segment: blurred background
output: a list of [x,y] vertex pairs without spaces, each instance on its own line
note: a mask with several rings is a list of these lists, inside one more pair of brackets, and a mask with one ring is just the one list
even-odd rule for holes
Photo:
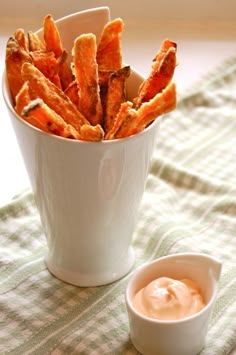
[[[153,22],[153,23],[169,21],[195,21],[200,23],[207,22],[209,25],[221,22],[226,24],[235,22],[236,17],[235,10],[235,0],[200,0],[196,1],[182,0],[160,0],[156,1],[152,0],[148,0],[141,2],[130,0],[123,2],[115,0],[65,0],[25,0],[19,1],[9,0],[0,2],[1,14],[5,22],[11,22],[11,18],[15,17],[15,24],[19,26],[24,22],[28,22],[37,28],[40,24],[40,20],[48,11],[56,17],[64,16],[73,12],[80,11],[88,8],[102,6],[108,6],[111,10],[112,16],[120,16],[129,24],[135,21]],[[142,22],[139,26],[142,27]]]
[[2,35],[10,35],[17,27],[23,27],[27,30],[36,30],[42,26],[43,17],[50,12],[55,19],[78,11],[101,6],[109,6],[112,18],[121,17],[125,23],[125,28],[123,34],[123,50],[124,60],[145,75],[149,72],[150,63],[162,40],[168,37],[178,43],[179,65],[176,76],[180,91],[194,81],[199,79],[199,77],[234,52],[236,48],[236,0],[200,0],[196,1],[182,0],[147,0],[140,2],[129,0],[123,2],[116,0],[41,0],[24,0],[20,1],[8,0],[0,3],[0,30]]

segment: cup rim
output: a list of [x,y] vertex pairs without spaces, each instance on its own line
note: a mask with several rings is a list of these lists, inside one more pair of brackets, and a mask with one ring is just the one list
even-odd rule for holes
[[[182,258],[183,256],[194,257],[211,257],[210,255],[203,253],[191,253],[185,252],[187,253],[182,253],[172,254],[155,259],[149,262],[147,262],[137,268],[133,271],[129,280],[126,288],[125,295],[126,307],[139,318],[147,322],[153,323],[159,325],[163,324],[164,325],[173,325],[185,323],[189,322],[199,317],[210,309],[215,301],[217,293],[217,285],[214,290],[211,297],[209,302],[198,312],[189,316],[179,319],[168,320],[164,320],[143,315],[143,314],[136,310],[131,299],[130,294],[130,290],[134,281],[139,277],[139,274],[148,269],[154,264],[158,263],[160,261],[164,260],[168,260]],[[214,257],[214,259],[221,263],[220,260]]]
[[[47,136],[48,139],[57,140],[63,142],[67,142],[67,144],[82,144],[105,145],[118,144],[121,142],[127,142],[133,140],[140,139],[144,135],[149,134],[147,133],[162,122],[162,116],[157,117],[150,125],[140,132],[129,136],[128,137],[111,139],[107,140],[103,139],[102,141],[90,141],[71,139],[60,136],[43,131],[27,122],[17,114],[11,102],[11,99],[8,93],[8,86],[6,74],[6,70],[4,69],[2,77],[2,95],[5,103],[8,109],[12,114],[17,121],[41,135]],[[132,69],[135,74],[139,75],[136,70]]]

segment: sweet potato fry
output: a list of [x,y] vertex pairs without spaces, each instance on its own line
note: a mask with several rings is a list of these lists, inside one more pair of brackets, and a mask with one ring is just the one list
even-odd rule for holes
[[67,62],[67,53],[63,46],[60,34],[55,22],[52,16],[49,14],[44,18],[43,25],[43,35],[47,50],[54,51],[55,57],[58,61],[58,69],[59,75],[61,82],[61,86],[64,91],[73,80],[72,72]]
[[79,96],[78,92],[79,90],[76,80],[72,81],[64,91],[64,92],[70,99],[74,104],[77,107],[79,107]]
[[75,139],[78,140],[82,140],[83,138],[77,130],[75,130],[75,128],[69,124],[67,124],[64,129],[62,134],[59,135],[65,138]]
[[121,18],[117,18],[107,23],[104,27],[100,40],[98,44],[97,53],[97,61],[99,70],[119,70],[122,66],[121,38],[121,34],[123,30],[124,24]]
[[25,50],[27,53],[29,50],[29,46],[28,37],[25,33],[24,29],[19,28],[19,29],[16,30],[14,34],[14,37],[18,43],[21,49]]
[[58,73],[59,67],[58,63],[53,52],[54,51],[46,51],[39,50],[31,52],[30,51],[30,55],[32,59],[32,63],[51,81],[57,86],[61,89],[61,83],[60,78]]
[[79,87],[79,110],[87,119],[92,125],[101,124],[103,115],[101,102],[99,90],[98,67],[96,61],[96,38],[94,34],[84,34],[77,37],[74,43],[73,52],[74,69],[75,73],[76,80]]
[[104,138],[104,132],[100,124],[95,125],[97,126],[93,126],[90,124],[84,124],[81,128],[80,133],[82,137],[81,139],[83,140],[90,141],[102,141]]
[[42,99],[38,98],[29,103],[22,111],[21,115],[24,117],[27,122],[28,119],[31,124],[32,120],[37,123],[37,127],[46,132],[54,134],[63,137],[67,138],[80,139],[80,135],[72,126],[67,124],[60,115],[59,115],[44,103]]
[[165,39],[162,43],[160,48],[155,57],[153,60],[153,69],[155,72],[155,68],[159,67],[160,62],[162,61],[165,55],[170,48],[175,48],[173,49],[177,50],[177,44],[174,42],[168,39]]
[[64,50],[59,58],[57,58],[58,66],[58,71],[61,83],[61,86],[64,91],[69,85],[69,84],[73,82],[74,78],[71,68],[67,62],[67,52],[65,51]]
[[41,125],[32,117],[28,117],[26,120],[25,118],[22,114],[23,109],[28,105],[29,105],[33,97],[32,96],[32,92],[31,94],[28,82],[25,82],[16,96],[16,102],[15,109],[18,114],[25,120],[32,125],[40,129],[41,129]]
[[28,105],[30,103],[31,99],[28,81],[24,82],[24,83],[16,96],[15,101],[15,110],[20,116],[24,107]]
[[158,94],[152,99],[148,102],[142,104],[138,110],[134,109],[131,105],[126,107],[126,109],[123,115],[123,119],[120,124],[118,128],[113,128],[111,133],[106,139],[114,139],[127,137],[138,133],[145,129],[153,120],[158,119],[159,116],[164,114],[174,109],[176,105],[176,88],[174,83],[170,83],[162,92]]
[[176,44],[168,40],[164,40],[162,44],[161,48],[154,59],[151,72],[147,79],[143,82],[139,89],[137,97],[133,100],[135,104],[136,108],[140,107],[143,102],[146,102],[153,98],[156,94],[162,91],[169,83],[172,79],[176,65]]
[[153,99],[148,102],[144,103],[143,104],[138,110],[138,120],[137,125],[140,126],[145,127],[155,118],[172,110],[176,107],[176,87],[175,85],[172,81],[162,92],[156,95]]
[[[136,134],[145,129],[153,120],[158,118],[158,117],[171,111],[176,107],[176,85],[172,82],[167,85],[167,87],[160,93],[159,93],[152,99],[148,102],[143,103],[137,111],[137,117],[133,124],[130,124],[126,133],[127,136],[131,135]],[[116,136],[119,137],[119,135]]]
[[107,91],[105,109],[104,122],[104,126],[105,132],[108,132],[111,128],[113,126],[114,120],[120,108],[121,104],[125,101],[126,97],[126,80],[130,74],[130,67],[126,66],[117,71],[113,72],[110,76],[108,83],[108,87]]
[[99,70],[98,74],[99,80],[100,95],[103,112],[103,115],[105,115],[106,105],[107,96],[108,84],[110,76],[114,71]]
[[161,115],[173,110],[176,105],[176,90],[175,85],[172,81],[176,65],[176,57],[177,47],[176,43],[168,39],[163,41],[159,50],[154,57],[149,76],[141,84],[136,95],[133,100],[127,101],[126,94],[126,81],[130,74],[130,66],[123,66],[121,46],[121,37],[124,25],[123,20],[119,18],[109,21],[104,27],[98,42],[96,36],[90,33],[80,35],[75,39],[72,51],[72,62],[68,64],[68,54],[62,43],[61,36],[56,24],[51,14],[44,16],[42,37],[31,31],[25,32],[20,28],[15,31],[13,37],[9,38],[6,50],[6,73],[16,112],[33,125],[48,132],[76,139],[95,141],[124,138],[138,133],[146,128],[150,123]]
[[10,90],[13,100],[15,99],[15,97],[24,83],[24,81],[21,75],[21,70],[23,63],[28,62],[30,63],[32,61],[31,58],[28,53],[21,47],[16,39],[12,37],[10,37],[7,42],[6,49],[6,55],[5,60],[6,72],[9,86]]
[[121,104],[119,112],[118,112],[113,124],[112,128],[106,133],[105,138],[106,140],[115,139],[117,134],[121,128],[123,124],[129,120],[131,116],[136,115],[136,110],[133,109],[133,103],[129,101],[125,101],[125,102]]
[[49,80],[35,67],[29,63],[25,63],[22,67],[22,76],[25,81],[29,81],[29,86],[35,93],[40,98],[53,110],[65,120],[69,124],[70,124],[79,132],[82,125],[88,122],[82,114],[71,101],[64,93],[64,92],[57,87]]
[[133,134],[132,128],[135,124],[137,120],[138,116],[137,111],[131,106],[127,108],[126,116],[120,126],[117,130],[113,136],[113,139],[124,138],[129,136]]
[[29,51],[39,51],[37,50],[45,51],[46,49],[46,48],[45,44],[41,40],[37,34],[31,31],[28,31],[28,35]]

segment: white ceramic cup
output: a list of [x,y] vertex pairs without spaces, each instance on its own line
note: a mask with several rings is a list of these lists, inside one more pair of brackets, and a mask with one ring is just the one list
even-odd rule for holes
[[[69,283],[80,286],[95,286],[110,283],[122,277],[132,268],[135,258],[132,246],[132,236],[136,223],[140,203],[143,193],[157,131],[160,123],[159,119],[138,135],[123,139],[99,142],[88,142],[66,139],[45,133],[33,127],[18,116],[13,109],[5,75],[3,85],[3,94],[30,180],[45,233],[48,246],[48,252],[46,258],[47,267],[55,276]],[[57,22],[64,46],[70,52],[75,38],[79,33],[92,32],[99,36],[105,23],[109,20],[109,8],[104,7],[78,13],[61,19]],[[143,78],[133,70],[127,84],[127,88],[129,99],[134,96]]]
[[[192,253],[194,254],[181,253],[160,258],[142,266],[135,271],[131,277],[128,284],[125,295],[127,310],[129,318],[131,340],[138,351],[145,355],[195,355],[199,353],[204,346],[209,322],[217,291],[217,286],[221,271],[221,261],[204,254]],[[160,320],[147,317],[141,314],[133,307],[133,298],[136,293],[155,279],[163,276],[175,279],[189,278],[196,282],[200,286],[206,305],[201,311],[187,318],[178,320]]]

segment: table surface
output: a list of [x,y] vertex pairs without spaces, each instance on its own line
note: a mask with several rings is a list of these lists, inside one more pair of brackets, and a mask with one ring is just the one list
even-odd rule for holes
[[[175,77],[175,81],[177,85],[178,95],[184,93],[190,86],[223,62],[226,59],[236,53],[236,30],[235,21],[210,22],[190,21],[185,22],[176,20],[164,21],[156,23],[152,22],[143,24],[142,29],[136,21],[132,21],[126,26],[123,38],[123,51],[124,61],[132,66],[145,76],[149,73],[151,62],[163,38],[169,37],[178,43],[178,54],[179,64],[176,70]],[[1,115],[0,126],[0,164],[1,168],[0,181],[0,205],[7,203],[12,197],[30,186],[29,182],[16,140],[3,100],[1,92],[0,97],[0,111]],[[4,60],[6,40],[12,33],[16,29],[15,24],[19,24],[14,19],[4,18],[4,21],[0,21],[0,70],[1,76],[4,69]],[[33,23],[32,19],[24,19],[22,26],[29,28]],[[235,350],[232,354],[236,354]]]

